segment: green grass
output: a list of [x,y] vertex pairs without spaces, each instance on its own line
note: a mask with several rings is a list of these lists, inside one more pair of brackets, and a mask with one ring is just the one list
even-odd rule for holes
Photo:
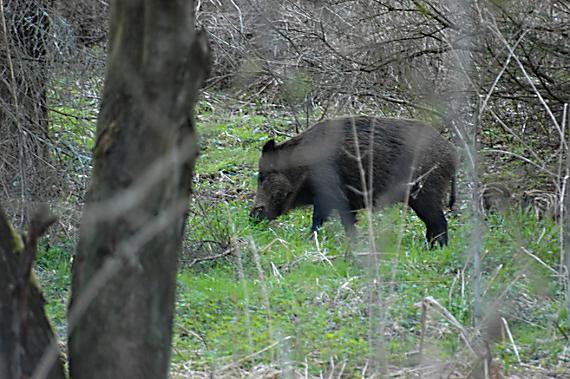
[[[226,359],[242,358],[289,337],[284,345],[256,356],[257,361],[271,362],[285,350],[296,363],[309,356],[311,371],[325,370],[331,358],[349,362],[347,370],[356,374],[377,347],[371,335],[378,330],[370,324],[383,321],[386,335],[384,342],[387,360],[394,364],[410,364],[407,353],[416,350],[419,342],[421,311],[415,304],[427,296],[432,296],[451,312],[458,321],[468,328],[473,322],[470,267],[463,273],[467,288],[462,288],[461,281],[465,258],[467,228],[460,218],[451,219],[451,245],[443,249],[426,250],[423,244],[423,226],[413,214],[405,218],[400,251],[395,250],[401,228],[385,221],[401,213],[397,207],[375,217],[374,229],[379,231],[377,245],[383,253],[380,257],[378,274],[365,256],[345,259],[346,247],[339,221],[325,225],[318,255],[315,243],[308,238],[309,213],[298,210],[274,223],[251,227],[246,217],[246,204],[218,204],[227,208],[226,222],[236,224],[236,252],[232,258],[217,264],[212,262],[182,270],[175,344],[176,350],[175,361],[192,361],[196,365],[215,366]],[[484,307],[495,308],[508,320],[523,359],[555,365],[565,343],[563,335],[556,330],[557,312],[563,298],[559,285],[546,268],[521,251],[521,245],[554,268],[558,258],[556,227],[515,213],[504,217],[490,217],[486,224],[483,266]],[[429,342],[438,347],[442,358],[452,358],[465,347],[458,339],[458,331],[446,320],[431,312],[432,323],[428,331]],[[506,355],[511,345],[503,342],[502,359],[515,359]],[[374,295],[381,297],[377,309],[369,300]],[[197,333],[203,340],[187,337],[187,329]],[[375,280],[381,280],[377,294],[371,292]],[[544,230],[541,241],[537,241],[536,232]],[[255,267],[257,253],[262,274]],[[492,305],[497,298],[501,299],[499,305]]]
[[[407,354],[417,349],[419,343],[421,310],[415,305],[426,296],[432,296],[466,327],[473,324],[473,303],[470,265],[465,266],[471,227],[466,215],[453,217],[450,221],[451,244],[444,249],[426,250],[424,243],[424,224],[411,212],[402,218],[402,207],[394,207],[375,214],[373,226],[376,245],[380,253],[375,260],[362,253],[370,250],[366,235],[368,225],[362,213],[359,224],[361,239],[352,249],[357,255],[346,255],[348,246],[338,219],[327,223],[319,236],[320,249],[309,239],[310,209],[296,210],[271,223],[251,224],[247,216],[255,186],[256,163],[262,145],[267,139],[267,129],[262,118],[249,119],[232,118],[231,122],[202,123],[201,127],[205,152],[197,166],[198,177],[227,169],[231,180],[219,181],[218,186],[198,181],[195,204],[207,203],[208,212],[197,211],[189,220],[189,239],[226,240],[226,247],[233,246],[234,252],[231,257],[182,269],[175,343],[176,348],[175,361],[192,361],[196,366],[215,367],[228,360],[238,360],[276,344],[274,348],[243,362],[244,366],[273,361],[288,353],[288,359],[301,364],[307,358],[311,372],[326,370],[331,358],[348,362],[345,373],[357,373],[383,344],[387,362],[403,365],[414,363]],[[563,298],[559,284],[550,271],[527,254],[533,254],[554,269],[559,259],[558,229],[552,222],[539,220],[517,211],[510,214],[489,216],[484,222],[483,271],[483,309],[495,307],[508,322],[522,357],[528,362],[539,359],[552,365],[558,364],[558,355],[565,343],[563,335],[556,330],[557,314]],[[452,358],[466,347],[458,339],[458,332],[450,323],[435,312],[431,312],[427,338],[438,350],[441,358]],[[201,197],[213,188],[230,193],[239,189],[243,197],[226,200]],[[515,362],[509,340],[500,342],[497,355],[501,360]],[[375,323],[384,325],[385,339],[378,336],[379,329]],[[188,329],[202,337],[189,337]],[[226,230],[225,238],[220,238],[220,230]],[[205,216],[212,218],[206,223],[202,222]],[[255,261],[261,266],[261,275]]]
[[66,321],[67,303],[70,287],[71,258],[74,247],[69,244],[54,247],[43,245],[37,257],[35,273],[42,287],[43,294],[47,301],[46,308],[47,312],[51,319],[56,334],[61,338],[65,338],[66,332]]
[[[338,219],[327,222],[319,235],[319,245],[309,238],[310,209],[298,209],[270,223],[252,224],[248,216],[255,189],[257,160],[263,143],[270,137],[270,127],[279,124],[254,114],[213,115],[205,113],[200,117],[201,155],[197,164],[194,191],[178,282],[177,312],[174,327],[174,364],[188,362],[195,371],[219,368],[233,361],[245,368],[260,364],[287,362],[298,368],[307,364],[310,373],[325,372],[332,361],[347,363],[344,372],[347,377],[359,376],[364,365],[373,363],[380,354],[388,363],[405,367],[417,363],[413,352],[418,349],[421,331],[421,308],[416,305],[428,296],[433,297],[469,330],[473,322],[472,265],[466,265],[471,227],[466,213],[450,218],[450,245],[444,249],[426,250],[424,242],[424,225],[415,215],[397,206],[375,213],[372,226],[367,224],[365,214],[360,215],[358,242],[349,247]],[[553,221],[540,221],[520,211],[502,215],[491,215],[485,220],[482,269],[483,310],[497,310],[508,322],[523,362],[551,366],[559,365],[559,356],[567,342],[559,329],[563,295],[560,283],[544,265],[557,269],[559,258],[559,231]],[[67,247],[50,250],[38,258],[39,276],[47,290],[48,310],[59,330],[63,330],[66,294],[69,287],[69,253],[63,253]],[[465,358],[465,344],[458,339],[459,332],[448,320],[433,310],[429,312],[426,338],[427,351],[441,359]],[[495,357],[507,368],[517,364],[510,341],[499,336],[493,350]],[[366,231],[371,226],[378,254],[371,255]],[[231,250],[229,254],[189,266],[194,258],[220,255]]]

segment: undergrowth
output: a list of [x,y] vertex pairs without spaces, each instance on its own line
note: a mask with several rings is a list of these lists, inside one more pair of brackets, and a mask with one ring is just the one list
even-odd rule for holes
[[[184,368],[213,372],[234,366],[246,369],[264,364],[282,367],[304,367],[307,373],[317,375],[331,369],[331,361],[343,366],[342,374],[348,377],[360,376],[366,367],[372,372],[378,367],[412,367],[419,363],[419,344],[423,335],[423,358],[438,362],[464,359],[467,349],[456,326],[432,308],[428,313],[423,333],[421,300],[431,297],[449,311],[460,324],[471,330],[474,322],[471,260],[468,255],[471,225],[466,211],[449,215],[450,245],[441,249],[427,250],[424,241],[424,225],[411,210],[396,206],[375,213],[373,225],[368,225],[362,213],[358,226],[360,238],[351,244],[347,242],[340,222],[334,219],[324,225],[316,241],[310,238],[310,209],[298,209],[270,223],[253,224],[248,217],[255,189],[257,160],[263,143],[269,138],[283,139],[288,126],[254,113],[238,112],[225,116],[203,112],[199,119],[201,154],[197,164],[184,251],[181,255],[173,343],[173,368],[184,377]],[[540,220],[515,208],[508,213],[488,215],[484,220],[483,241],[483,308],[490,321],[482,333],[490,334],[492,357],[507,372],[521,363],[564,370],[570,366],[567,335],[561,315],[564,297],[557,272],[560,255],[558,226],[551,220]],[[37,271],[46,291],[49,312],[61,337],[65,332],[65,308],[69,285],[70,245],[47,248],[39,257]],[[369,226],[373,230],[377,251],[371,251],[366,237]],[[508,325],[512,336],[510,340],[503,323]]]

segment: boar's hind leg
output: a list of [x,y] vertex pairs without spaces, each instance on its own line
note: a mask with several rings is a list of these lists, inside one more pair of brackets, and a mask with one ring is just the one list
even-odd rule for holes
[[356,215],[353,211],[347,210],[339,210],[339,212],[343,226],[348,237],[353,239],[356,235],[356,230],[355,226],[356,222]]
[[425,224],[427,229],[426,238],[430,248],[432,248],[436,242],[442,247],[448,244],[448,232],[447,223],[441,205],[440,199],[435,196],[430,196],[426,194],[422,194],[417,199],[410,199],[409,204],[419,217]]

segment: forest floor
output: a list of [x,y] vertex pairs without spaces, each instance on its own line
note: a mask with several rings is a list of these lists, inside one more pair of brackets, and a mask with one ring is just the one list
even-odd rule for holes
[[[349,250],[341,224],[336,218],[325,224],[316,241],[309,238],[310,209],[298,209],[270,223],[252,224],[248,217],[256,185],[257,159],[269,133],[293,134],[291,121],[266,117],[246,107],[230,112],[198,111],[202,151],[196,167],[193,197],[179,273],[172,360],[173,378],[247,377],[258,378],[293,377],[464,377],[489,363],[493,377],[570,377],[569,331],[564,325],[564,294],[557,268],[560,260],[560,228],[551,220],[541,220],[516,209],[484,218],[482,234],[481,327],[474,328],[473,263],[469,257],[472,223],[464,204],[450,218],[450,245],[442,249],[426,250],[424,242],[424,224],[410,211],[399,205],[376,213],[370,226],[363,212],[360,216],[358,241]],[[48,301],[48,311],[60,336],[64,336],[70,265],[74,241],[54,243],[39,255],[37,271]],[[371,250],[370,229],[376,249]]]

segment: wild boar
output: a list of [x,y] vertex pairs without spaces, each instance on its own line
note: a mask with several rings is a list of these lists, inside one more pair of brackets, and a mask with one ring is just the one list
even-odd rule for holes
[[253,208],[249,214],[255,219],[274,219],[293,208],[306,205],[313,205],[313,211],[311,232],[315,232],[331,214],[336,209],[347,234],[352,237],[355,233],[356,211],[368,207],[380,207],[399,202],[407,202],[427,227],[426,237],[430,247],[437,243],[442,246],[448,243],[448,229],[443,210],[443,199],[450,188],[449,208],[453,206],[455,199],[455,175],[457,164],[457,156],[454,146],[440,135],[436,130],[420,121],[360,116],[327,120],[316,123],[303,132],[282,143],[270,140],[263,146],[259,164],[258,185]]
[[523,192],[521,201],[523,209],[533,213],[538,220],[551,219],[555,221],[560,221],[560,200],[559,195],[555,192],[546,190],[534,189],[532,190],[528,190]]
[[485,213],[489,213],[495,211],[502,212],[510,208],[513,204],[513,197],[508,187],[501,183],[488,183],[483,185],[479,189],[479,199],[481,210]]

